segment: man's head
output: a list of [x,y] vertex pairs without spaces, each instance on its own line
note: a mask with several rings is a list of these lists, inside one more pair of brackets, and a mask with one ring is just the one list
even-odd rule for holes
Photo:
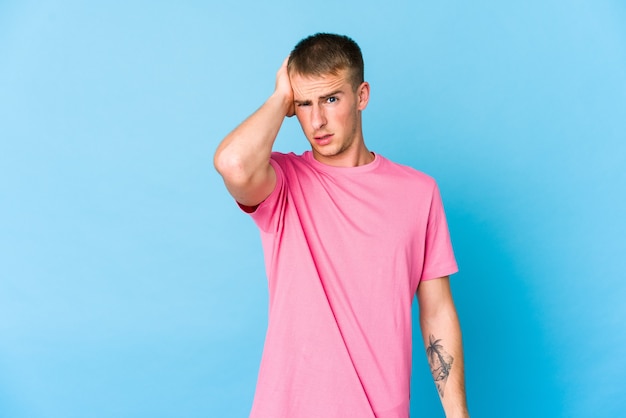
[[343,70],[347,70],[354,91],[364,82],[364,64],[360,48],[353,40],[346,36],[326,33],[319,33],[301,40],[294,48],[289,57],[288,68],[290,76],[295,74],[306,76],[338,75]]
[[363,59],[358,45],[348,37],[329,34],[317,34],[300,41],[291,53],[288,63],[288,74],[292,88],[295,113],[306,137],[311,144],[314,157],[319,161],[329,165],[344,166],[353,166],[370,162],[372,157],[364,144],[361,119],[361,113],[367,105],[369,98],[369,84],[363,80]]

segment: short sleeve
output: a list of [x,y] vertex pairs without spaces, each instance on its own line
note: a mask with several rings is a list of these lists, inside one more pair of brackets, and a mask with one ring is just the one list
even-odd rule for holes
[[283,213],[286,197],[286,182],[283,169],[276,159],[272,157],[270,163],[274,169],[276,176],[276,183],[274,188],[270,195],[262,202],[258,206],[253,212],[246,211],[252,218],[261,231],[270,233],[277,230],[279,224]]
[[456,273],[458,269],[453,250],[448,227],[439,188],[436,184],[433,190],[426,232],[425,243],[424,266],[422,270],[422,275],[421,280],[428,280],[446,276]]

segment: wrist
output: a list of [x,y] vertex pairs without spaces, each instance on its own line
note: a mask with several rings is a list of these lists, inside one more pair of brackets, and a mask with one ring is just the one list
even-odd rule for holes
[[274,105],[278,107],[288,116],[292,115],[293,103],[293,96],[290,94],[286,94],[279,91],[275,91],[268,100],[275,104]]
[[469,418],[469,412],[467,408],[468,407],[460,406],[459,404],[459,406],[449,411],[445,411],[446,418]]

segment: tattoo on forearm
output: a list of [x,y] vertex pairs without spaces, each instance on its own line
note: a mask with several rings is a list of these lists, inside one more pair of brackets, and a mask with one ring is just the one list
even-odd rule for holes
[[444,394],[444,389],[451,370],[454,359],[450,354],[446,352],[441,343],[441,339],[437,339],[431,334],[429,337],[429,345],[427,348],[427,356],[433,378],[440,396],[443,398]]

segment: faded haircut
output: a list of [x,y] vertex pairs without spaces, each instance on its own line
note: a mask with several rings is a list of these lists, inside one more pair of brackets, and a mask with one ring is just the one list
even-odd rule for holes
[[364,80],[364,64],[361,51],[356,42],[347,36],[327,33],[317,33],[301,40],[293,49],[288,59],[288,70],[290,74],[294,73],[306,76],[321,76],[329,74],[338,75],[340,71],[347,69],[352,86],[355,91]]

